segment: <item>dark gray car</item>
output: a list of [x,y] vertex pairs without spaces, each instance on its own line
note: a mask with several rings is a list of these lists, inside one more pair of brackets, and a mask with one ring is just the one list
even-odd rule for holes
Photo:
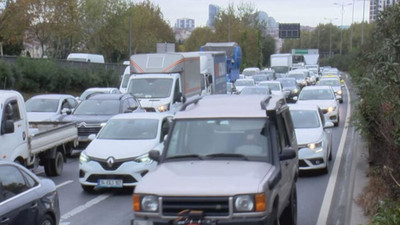
[[92,134],[97,134],[100,130],[103,124],[107,122],[109,118],[117,114],[124,113],[140,112],[144,112],[137,100],[133,96],[129,94],[103,94],[99,95],[95,95],[81,102],[73,112],[71,115],[64,117],[62,121],[70,122],[73,121],[77,123],[78,131],[78,138],[79,144],[75,149],[85,149],[90,142],[88,136]]
[[4,162],[0,161],[0,224],[15,225],[55,225],[59,224],[60,216],[59,201],[55,185],[53,181],[49,179],[41,179],[25,168],[17,164],[9,162]]
[[287,96],[286,100],[288,103],[291,102],[296,102],[301,89],[301,88],[298,83],[297,83],[295,78],[278,78],[277,81],[281,82],[285,96]]

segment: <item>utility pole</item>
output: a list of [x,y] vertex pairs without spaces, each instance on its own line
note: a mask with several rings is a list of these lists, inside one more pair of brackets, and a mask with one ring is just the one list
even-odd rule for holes
[[341,6],[341,26],[340,30],[341,30],[340,36],[341,34],[340,47],[340,55],[342,54],[342,50],[343,36],[343,21],[344,7],[353,4],[351,3],[346,4],[342,3],[332,3],[335,5]]
[[132,28],[131,19],[131,15],[129,18],[129,58],[128,56],[129,60],[132,55],[131,53],[132,43]]
[[364,41],[364,25],[365,9],[365,0],[363,2],[363,14],[362,19],[361,34],[361,46],[363,45]]

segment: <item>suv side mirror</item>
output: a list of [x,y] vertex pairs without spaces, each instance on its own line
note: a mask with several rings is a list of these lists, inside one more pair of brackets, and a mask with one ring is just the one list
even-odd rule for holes
[[13,120],[5,120],[1,127],[1,134],[15,133],[14,132],[14,124]]
[[297,157],[297,154],[295,150],[291,147],[288,147],[284,148],[284,149],[280,155],[280,160],[283,161],[293,159]]
[[161,161],[160,160],[160,152],[156,150],[150,150],[149,154],[149,158],[157,162]]

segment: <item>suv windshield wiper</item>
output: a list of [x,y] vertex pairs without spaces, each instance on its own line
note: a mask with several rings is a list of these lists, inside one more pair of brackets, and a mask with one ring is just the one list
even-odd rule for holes
[[217,153],[213,154],[209,154],[204,156],[206,158],[218,158],[222,157],[220,158],[226,157],[239,158],[247,160],[249,160],[248,157],[242,154],[228,153]]
[[202,160],[204,159],[204,157],[200,155],[196,154],[189,154],[185,155],[177,155],[165,158],[168,160],[169,159],[175,159],[190,158],[196,158]]

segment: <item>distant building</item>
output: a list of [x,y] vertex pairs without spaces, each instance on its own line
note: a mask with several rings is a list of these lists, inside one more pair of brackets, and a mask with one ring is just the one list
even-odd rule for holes
[[383,11],[388,7],[394,6],[394,5],[400,1],[400,0],[370,0],[370,15],[369,17],[370,21],[374,21],[377,19],[379,12]]
[[220,8],[218,7],[220,6],[210,4],[209,7],[209,17],[207,22],[207,26],[210,27],[214,27],[215,18],[218,16]]
[[183,18],[181,19],[177,19],[177,21],[175,25],[175,28],[178,29],[193,30],[195,27],[195,21],[196,20],[187,18]]

